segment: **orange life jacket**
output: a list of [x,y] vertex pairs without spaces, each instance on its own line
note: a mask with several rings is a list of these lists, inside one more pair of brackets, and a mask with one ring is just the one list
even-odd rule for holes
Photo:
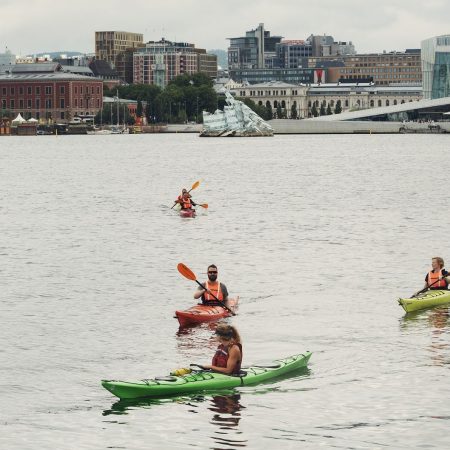
[[182,209],[191,209],[192,207],[190,196],[186,199],[182,197],[181,200],[180,204]]
[[[224,300],[222,291],[220,286],[220,282],[218,280],[213,284],[212,284],[208,281],[205,282],[205,289],[207,289],[207,291],[211,291],[217,298],[218,300],[223,302]],[[205,292],[203,295],[204,299],[206,302],[211,301],[217,301],[209,292]]]
[[430,271],[428,274],[427,283],[430,288],[431,285],[431,289],[442,289],[442,288],[446,289],[448,284],[442,274],[442,270],[440,270],[436,272]]
[[239,361],[238,361],[233,369],[232,374],[239,374],[241,368],[242,354],[242,347],[241,343],[231,344],[231,345],[227,346],[220,344],[216,351],[215,355],[213,357],[212,361],[212,365],[219,367],[227,367],[227,364],[229,356],[229,350],[233,345],[237,345],[239,348],[241,353],[241,357]]

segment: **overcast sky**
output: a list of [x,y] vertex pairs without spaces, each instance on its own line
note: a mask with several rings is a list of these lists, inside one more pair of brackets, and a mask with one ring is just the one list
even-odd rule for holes
[[375,1],[351,0],[270,0],[125,0],[0,0],[0,53],[7,47],[14,53],[20,55],[54,51],[69,51],[94,52],[94,31],[116,30],[143,33],[144,41],[158,40],[163,36],[168,39],[194,43],[197,47],[211,49],[218,48],[226,50],[228,43],[226,38],[244,35],[246,30],[255,29],[261,21],[272,35],[280,35],[287,39],[303,39],[312,34],[328,34],[341,41],[352,41],[358,52],[378,52],[420,47],[421,40],[437,35],[450,34],[450,0],[379,0]]

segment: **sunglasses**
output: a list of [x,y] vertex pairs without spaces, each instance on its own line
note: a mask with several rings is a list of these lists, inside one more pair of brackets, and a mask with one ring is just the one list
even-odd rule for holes
[[216,274],[219,272],[215,271],[208,271],[208,274]]

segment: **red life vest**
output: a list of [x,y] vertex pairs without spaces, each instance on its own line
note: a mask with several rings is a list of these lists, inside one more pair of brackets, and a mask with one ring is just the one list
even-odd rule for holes
[[182,197],[180,202],[182,210],[183,209],[191,209],[192,207],[191,201],[189,196],[187,199],[186,199]]
[[207,281],[205,283],[205,289],[207,289],[207,291],[211,291],[213,295],[214,294],[217,299],[213,297],[209,292],[205,292],[203,295],[204,301],[208,302],[209,301],[217,301],[218,298],[218,300],[222,302],[224,301],[222,290],[220,284],[221,283],[217,280],[214,284],[210,284],[212,283]]
[[241,353],[241,357],[239,361],[237,361],[235,366],[233,369],[232,374],[239,374],[241,369],[242,355],[242,347],[241,343],[231,344],[231,345],[227,346],[220,344],[216,351],[215,355],[213,356],[212,363],[213,366],[226,368],[229,356],[229,351],[233,345],[237,345]]
[[442,270],[440,270],[436,272],[430,271],[428,274],[427,281],[427,285],[432,289],[446,289],[448,285],[448,284],[446,280],[443,276],[442,274]]

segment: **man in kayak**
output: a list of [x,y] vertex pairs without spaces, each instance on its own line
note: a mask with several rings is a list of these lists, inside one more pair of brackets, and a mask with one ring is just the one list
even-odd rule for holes
[[422,291],[427,289],[434,290],[447,290],[450,282],[450,273],[444,269],[444,262],[443,258],[439,257],[432,257],[432,266],[431,271],[426,274],[425,281],[424,289]]
[[183,192],[181,196],[179,196],[175,202],[180,204],[182,210],[193,209],[192,207],[197,205],[191,198],[191,196],[187,191],[186,189],[183,189]]
[[229,325],[221,324],[217,326],[215,333],[219,343],[219,345],[214,356],[213,357],[211,365],[207,365],[201,366],[205,369],[210,369],[216,372],[232,375],[237,375],[240,373],[242,361],[242,345],[240,336],[236,328]]
[[194,299],[198,299],[201,298],[203,304],[211,304],[213,305],[222,302],[227,303],[228,299],[228,291],[225,285],[217,281],[218,271],[217,266],[212,264],[207,268],[208,281],[202,283],[194,294]]

